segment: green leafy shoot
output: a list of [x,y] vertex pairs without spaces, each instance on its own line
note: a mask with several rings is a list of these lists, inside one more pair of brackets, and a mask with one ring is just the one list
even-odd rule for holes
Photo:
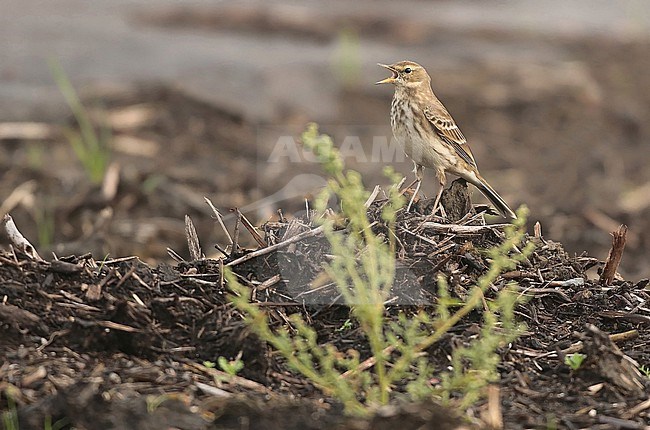
[[102,127],[98,132],[92,123],[90,115],[82,103],[61,65],[58,61],[50,60],[50,68],[57,86],[63,95],[77,123],[79,130],[65,129],[64,133],[75,154],[81,163],[88,177],[93,184],[101,184],[109,164],[111,155],[110,148],[111,133],[109,127]]
[[[439,276],[439,298],[434,313],[423,311],[402,311],[390,318],[386,314],[385,305],[395,278],[396,256],[396,219],[405,202],[397,187],[400,178],[389,168],[386,173],[392,184],[386,191],[387,199],[380,214],[384,229],[372,230],[380,221],[369,221],[365,203],[370,193],[364,187],[359,173],[344,169],[343,160],[329,137],[320,133],[312,123],[302,135],[303,145],[316,155],[322,167],[329,176],[327,188],[315,199],[315,217],[329,243],[331,259],[322,264],[323,272],[335,285],[350,309],[351,318],[337,330],[358,327],[364,335],[370,350],[369,357],[364,357],[355,349],[338,350],[332,343],[320,343],[315,329],[298,314],[291,315],[287,325],[271,324],[265,310],[250,302],[251,290],[239,283],[235,274],[227,267],[223,274],[231,291],[230,299],[259,338],[268,343],[285,361],[289,368],[307,378],[325,393],[339,400],[350,415],[367,415],[378,405],[386,404],[398,395],[397,385],[401,386],[411,400],[430,398],[456,402],[461,406],[471,405],[484,395],[489,384],[498,380],[498,349],[517,338],[524,326],[515,321],[514,308],[520,296],[513,288],[506,288],[496,294],[496,298],[487,301],[485,294],[503,271],[512,269],[532,252],[532,243],[521,247],[525,233],[526,208],[518,210],[518,220],[506,229],[501,245],[485,251],[491,260],[490,268],[481,276],[465,301],[450,298],[445,277]],[[451,371],[441,371],[433,367],[427,352],[444,337],[456,324],[473,311],[482,312],[483,322],[479,335],[453,350],[451,356]],[[339,203],[334,211],[327,206],[334,200]]]
[[232,360],[228,360],[227,358],[220,356],[217,361],[220,368],[230,376],[236,376],[244,367],[244,363],[241,359],[241,353],[239,353],[237,357]]
[[572,354],[567,354],[564,359],[564,361],[565,365],[569,366],[573,371],[576,371],[581,368],[582,365],[587,356],[583,354],[579,353],[574,353]]

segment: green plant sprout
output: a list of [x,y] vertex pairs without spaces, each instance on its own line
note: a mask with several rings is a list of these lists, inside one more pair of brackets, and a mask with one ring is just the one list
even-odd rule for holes
[[97,273],[101,273],[104,268],[106,261],[108,261],[110,255],[111,254],[107,253],[102,260],[97,270]]
[[573,371],[577,371],[582,365],[587,356],[583,354],[579,353],[576,353],[572,354],[567,354],[564,359],[564,361],[565,365],[569,366]]
[[54,209],[46,206],[35,206],[33,213],[35,224],[36,222],[38,240],[39,246],[42,248],[48,247],[53,244],[55,231],[55,218]]
[[[20,430],[20,424],[16,404],[12,396],[7,392],[11,390],[7,390],[4,394],[6,395],[8,409],[1,414],[2,420],[2,430]],[[43,429],[46,430],[61,430],[70,424],[70,421],[68,417],[64,417],[52,423],[52,416],[49,415],[44,418]]]
[[64,133],[75,154],[81,163],[90,181],[96,185],[102,182],[110,161],[110,147],[111,133],[108,127],[101,127],[98,133],[92,123],[90,115],[82,103],[78,95],[58,61],[50,60],[50,67],[53,77],[67,104],[71,110],[79,128],[78,132],[71,129],[64,129]]
[[[488,384],[498,380],[498,348],[516,339],[523,328],[514,318],[514,310],[518,297],[513,288],[503,288],[493,300],[488,301],[484,294],[502,272],[513,268],[531,253],[533,245],[528,243],[518,252],[512,252],[523,242],[526,208],[519,209],[515,223],[505,229],[505,237],[500,245],[486,251],[491,261],[489,269],[481,276],[465,302],[450,299],[444,276],[439,277],[439,297],[434,315],[421,310],[414,315],[401,311],[392,321],[387,318],[384,305],[395,277],[395,226],[397,213],[405,204],[397,186],[400,178],[389,168],[385,173],[394,185],[387,189],[387,201],[380,213],[388,233],[374,233],[364,203],[370,194],[364,187],[359,173],[344,169],[342,158],[328,136],[320,134],[313,123],[302,135],[303,144],[317,156],[323,168],[330,177],[327,188],[315,199],[316,216],[330,245],[333,258],[323,265],[323,270],[335,284],[350,309],[352,320],[363,332],[370,348],[370,359],[352,348],[341,352],[332,344],[318,344],[316,331],[297,313],[289,317],[291,327],[271,328],[267,315],[260,307],[250,303],[250,290],[238,282],[236,276],[227,267],[224,276],[232,293],[229,298],[241,312],[252,330],[282,356],[290,368],[307,378],[325,393],[341,401],[347,414],[367,415],[378,405],[386,404],[397,395],[394,389],[397,384],[403,387],[411,400],[430,398],[455,402],[461,407],[471,405],[484,395]],[[451,370],[443,372],[436,370],[428,360],[427,351],[436,344],[465,316],[475,309],[482,309],[483,323],[480,333],[464,345],[454,349],[451,355]],[[335,196],[340,203],[340,211],[333,216],[326,203]],[[368,368],[366,358],[372,361],[372,368]],[[490,305],[483,310],[484,301]],[[432,380],[441,380],[435,386]]]
[[48,415],[45,419],[44,426],[44,430],[60,430],[64,428],[70,424],[70,420],[66,417],[63,418],[53,423],[52,421],[52,417]]
[[147,413],[152,414],[165,402],[170,399],[170,395],[168,393],[156,396],[150,395],[145,398]]
[[229,360],[222,356],[218,357],[217,361],[220,368],[230,376],[236,376],[244,367],[244,363],[241,359],[241,351],[234,360]]
[[332,61],[332,71],[337,77],[340,83],[346,88],[354,88],[359,82],[361,76],[362,64],[360,50],[359,34],[354,28],[344,28],[338,32],[337,39]]
[[349,330],[352,329],[353,325],[351,320],[349,319],[347,319],[340,327],[335,330],[338,332],[344,332]]
[[46,150],[45,145],[41,142],[32,142],[27,145],[26,151],[26,155],[27,163],[30,168],[34,170],[39,170],[43,167],[46,156]]
[[8,409],[2,413],[2,421],[4,430],[19,430],[19,422],[16,404],[12,396],[7,395],[7,401]]

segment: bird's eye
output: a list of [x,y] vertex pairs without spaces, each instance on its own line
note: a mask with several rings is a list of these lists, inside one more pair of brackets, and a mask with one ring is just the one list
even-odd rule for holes
[[409,67],[408,67],[404,69],[404,73],[408,74],[412,72],[412,69]]

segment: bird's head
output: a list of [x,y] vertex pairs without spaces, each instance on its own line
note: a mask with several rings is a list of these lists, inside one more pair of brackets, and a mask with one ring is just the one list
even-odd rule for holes
[[392,72],[392,76],[376,82],[376,84],[381,84],[392,83],[398,87],[402,86],[407,87],[416,87],[423,83],[430,83],[430,77],[424,68],[420,65],[411,61],[401,61],[390,65],[387,65],[378,63],[378,65],[387,69]]

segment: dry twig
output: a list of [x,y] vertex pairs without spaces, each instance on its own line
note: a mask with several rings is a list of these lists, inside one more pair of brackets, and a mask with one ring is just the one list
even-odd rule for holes
[[277,244],[269,246],[265,248],[249,253],[224,265],[232,267],[239,264],[262,255],[264,255],[287,246],[293,243],[297,242],[306,238],[317,236],[323,232],[323,225],[314,229],[306,231]]
[[188,245],[191,260],[199,260],[205,257],[201,249],[197,233],[194,225],[191,219],[188,215],[185,215],[185,233]]
[[482,225],[478,226],[453,224],[445,224],[434,222],[425,222],[420,226],[423,228],[434,229],[432,230],[443,232],[457,234],[478,234],[497,229],[502,229],[510,224],[504,224]]
[[243,225],[249,232],[253,237],[258,244],[258,245],[262,247],[266,247],[267,243],[263,240],[262,236],[258,233],[253,225],[238,208],[234,208]]
[[231,245],[233,244],[233,240],[225,225],[223,221],[223,217],[210,200],[206,197],[204,197],[205,202],[209,205],[214,215],[221,227],[229,241]]
[[613,238],[612,241],[612,247],[609,252],[605,266],[600,277],[601,284],[608,286],[612,283],[621,260],[626,241],[626,235],[628,229],[626,225],[621,225],[617,230],[611,233]]
[[40,256],[33,245],[23,236],[17,228],[12,218],[9,214],[5,214],[0,222],[6,232],[8,237],[15,246],[26,254],[32,259],[38,261],[45,261]]

